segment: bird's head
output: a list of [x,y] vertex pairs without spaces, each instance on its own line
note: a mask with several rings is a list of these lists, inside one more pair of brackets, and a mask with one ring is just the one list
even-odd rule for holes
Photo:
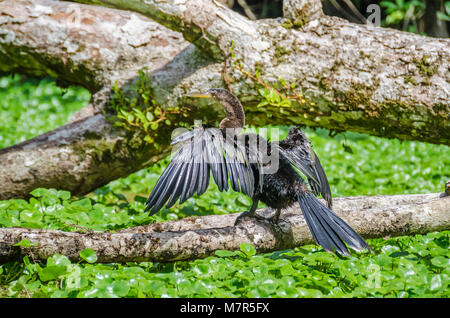
[[186,96],[192,97],[203,98],[212,98],[216,99],[221,103],[228,101],[228,100],[237,99],[234,95],[227,90],[223,88],[211,88],[204,92],[187,94]]
[[188,94],[187,96],[191,97],[206,98],[213,98],[217,100],[224,108],[226,112],[227,116],[221,123],[220,128],[242,128],[245,123],[245,116],[243,108],[239,100],[232,93],[227,90],[223,88],[210,88],[205,92]]

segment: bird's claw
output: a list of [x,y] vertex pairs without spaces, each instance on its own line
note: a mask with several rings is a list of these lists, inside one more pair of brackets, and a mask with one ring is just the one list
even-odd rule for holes
[[253,212],[253,214],[251,211],[247,211],[242,213],[236,218],[234,225],[235,226],[239,225],[239,223],[241,223],[243,219],[247,217],[257,219],[255,220],[263,221],[267,221],[266,218],[263,217]]
[[250,211],[248,211],[241,213],[236,219],[234,225],[235,226],[236,226],[243,221],[242,220],[246,217],[253,218],[257,220],[262,222],[269,223],[273,226],[278,226],[279,220],[279,215],[276,214],[268,218],[266,218],[255,213],[251,213]]
[[273,224],[274,225],[278,225],[279,221],[279,216],[277,215],[273,215],[275,216],[272,216],[266,219],[266,221],[267,221]]

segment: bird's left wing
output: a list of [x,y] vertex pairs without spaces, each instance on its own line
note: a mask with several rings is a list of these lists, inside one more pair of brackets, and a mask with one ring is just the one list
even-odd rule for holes
[[329,208],[332,208],[332,199],[330,187],[325,173],[318,157],[313,150],[309,141],[304,133],[298,127],[294,127],[290,129],[287,137],[283,140],[277,143],[273,143],[273,146],[278,147],[278,150],[287,158],[289,162],[303,173],[307,178],[312,191],[316,196],[321,195],[327,202]]

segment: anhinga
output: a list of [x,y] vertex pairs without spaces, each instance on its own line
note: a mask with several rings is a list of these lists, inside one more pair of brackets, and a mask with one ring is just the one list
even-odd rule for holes
[[[239,223],[243,217],[261,218],[255,213],[259,200],[274,209],[276,214],[269,220],[276,224],[281,210],[298,202],[314,240],[327,251],[335,251],[343,255],[349,255],[346,245],[357,251],[370,249],[369,245],[347,224],[331,210],[332,203],[330,187],[320,161],[312,149],[309,141],[303,132],[295,127],[291,128],[286,138],[279,142],[270,142],[256,134],[239,134],[245,123],[244,109],[238,99],[227,90],[220,88],[213,88],[202,94],[191,94],[190,96],[217,99],[225,109],[226,117],[221,122],[218,128],[197,127],[173,139],[172,143],[181,146],[158,180],[148,199],[146,209],[152,215],[158,212],[165,203],[168,209],[179,199],[180,204],[196,193],[201,196],[206,190],[209,184],[210,170],[220,191],[228,190],[228,179],[234,191],[241,192],[252,198],[252,207],[238,217],[235,224]],[[278,169],[269,173],[267,171],[274,162],[265,160],[274,151],[278,151]],[[311,191],[303,179],[297,172],[294,167],[303,173],[307,178]],[[321,194],[327,202],[327,206],[315,197]]]

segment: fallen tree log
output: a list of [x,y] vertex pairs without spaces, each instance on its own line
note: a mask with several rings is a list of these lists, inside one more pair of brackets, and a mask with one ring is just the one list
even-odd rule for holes
[[[20,260],[27,254],[35,260],[44,260],[55,254],[65,255],[73,261],[80,261],[79,253],[87,247],[95,251],[100,263],[119,262],[138,262],[143,261],[166,262],[206,257],[221,249],[230,250],[238,250],[241,243],[252,243],[259,253],[292,248],[313,242],[312,237],[299,208],[293,207],[282,211],[279,226],[275,227],[260,221],[250,220],[245,221],[238,226],[232,226],[238,214],[218,215],[185,218],[178,221],[171,221],[124,229],[115,233],[100,233],[96,232],[80,233],[36,229],[14,228],[0,228],[0,262]],[[431,194],[346,197],[334,199],[334,211],[364,237],[368,238],[416,234],[450,229],[450,197],[435,193]],[[34,247],[18,247],[12,246],[25,238],[38,245]],[[273,212],[268,209],[264,209],[257,212],[264,216],[268,216]]]
[[[111,181],[147,166],[169,153],[170,132],[181,121],[191,125],[196,118],[215,122],[221,115],[212,105],[206,105],[197,100],[187,100],[182,96],[187,92],[228,85],[243,102],[249,123],[254,125],[279,124],[307,125],[340,131],[349,130],[381,136],[450,145],[450,79],[448,69],[450,58],[450,40],[431,38],[394,30],[350,23],[344,20],[323,15],[319,0],[284,1],[285,19],[251,21],[213,1],[79,1],[110,6],[123,10],[51,0],[2,0],[0,4],[0,71],[55,77],[62,86],[74,84],[86,87],[93,94],[90,103],[77,118],[80,122],[63,126],[54,131],[0,151],[0,200],[16,197],[25,197],[36,187],[53,187],[71,191],[74,195],[85,194]],[[117,118],[118,103],[113,106],[116,85],[125,100],[136,96],[136,84],[143,69],[149,78],[148,97],[160,107],[181,107],[187,111],[171,116],[172,125],[162,125],[146,134],[159,136],[157,142],[147,142],[144,135],[113,125],[122,121]],[[260,80],[292,99],[289,108],[270,104],[257,106],[265,98],[257,91],[264,86],[254,78],[258,72]],[[296,87],[294,91],[284,89],[280,78]],[[152,104],[144,103],[138,106],[145,112]],[[143,14],[161,23],[167,27],[147,19]],[[99,126],[87,124],[97,122]]]

